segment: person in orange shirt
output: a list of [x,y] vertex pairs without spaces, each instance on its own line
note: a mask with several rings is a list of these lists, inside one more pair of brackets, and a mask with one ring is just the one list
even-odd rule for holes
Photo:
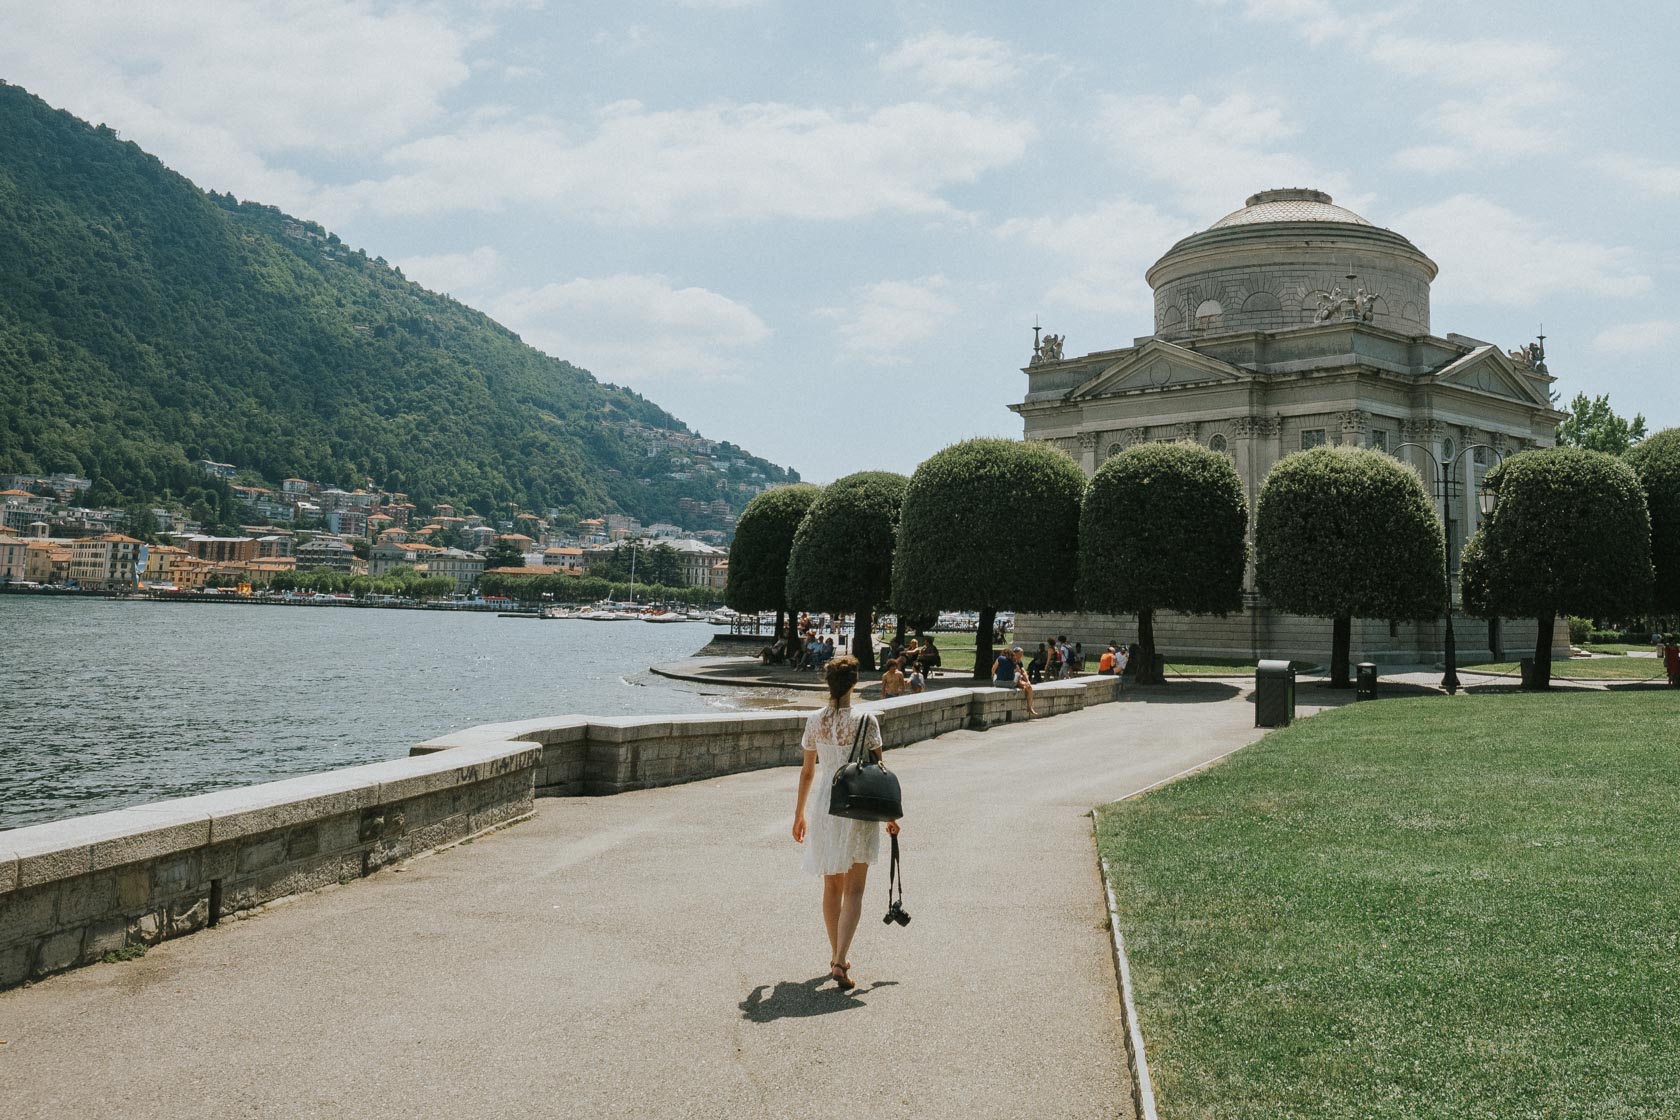
[[1098,675],[1113,675],[1115,662],[1115,647],[1111,642],[1099,658]]

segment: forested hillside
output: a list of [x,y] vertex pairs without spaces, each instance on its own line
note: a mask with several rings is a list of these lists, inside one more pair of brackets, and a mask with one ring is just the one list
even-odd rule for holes
[[797,477],[725,444],[699,470],[672,460],[687,426],[633,391],[599,383],[590,373],[534,350],[488,317],[403,279],[400,273],[320,228],[269,207],[201,191],[132,143],[52,108],[17,86],[0,87],[0,473],[69,471],[98,479],[126,500],[153,500],[195,485],[192,459],[223,460],[271,481],[293,475],[348,487],[370,480],[425,505],[443,500],[485,511],[511,503],[581,514],[617,509],[648,520],[674,517],[680,498],[725,499],[738,511],[755,485]]

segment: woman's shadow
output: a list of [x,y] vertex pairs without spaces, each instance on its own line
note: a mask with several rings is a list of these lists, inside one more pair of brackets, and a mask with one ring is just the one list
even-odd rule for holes
[[897,981],[876,981],[867,986],[844,991],[831,986],[831,979],[827,974],[802,982],[783,981],[771,986],[757,985],[739,1005],[743,1018],[751,1022],[765,1023],[787,1017],[806,1017],[829,1014],[865,1005],[858,997],[886,987],[896,986]]

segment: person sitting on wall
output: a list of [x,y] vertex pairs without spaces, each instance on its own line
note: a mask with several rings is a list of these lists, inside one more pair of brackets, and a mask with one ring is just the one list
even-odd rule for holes
[[1100,656],[1098,664],[1098,675],[1111,676],[1115,674],[1115,659],[1116,649],[1115,644],[1111,642]]
[[941,666],[941,655],[932,636],[925,636],[919,651],[918,666],[925,677],[931,678],[932,674]]

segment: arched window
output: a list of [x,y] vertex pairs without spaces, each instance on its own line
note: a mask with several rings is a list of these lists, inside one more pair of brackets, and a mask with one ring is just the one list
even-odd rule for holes
[[1450,438],[1446,438],[1442,440],[1441,451],[1441,460],[1444,467],[1449,467],[1456,454],[1456,446],[1454,440]]
[[1209,446],[1210,450],[1220,453],[1226,453],[1228,448],[1227,440],[1224,434],[1214,434],[1209,441]]
[[1208,326],[1223,313],[1223,308],[1220,302],[1216,300],[1210,299],[1201,302],[1196,308],[1195,315],[1196,324],[1199,329]]
[[1241,310],[1245,312],[1268,312],[1281,310],[1281,304],[1276,295],[1270,292],[1258,291],[1249,295],[1242,305]]

